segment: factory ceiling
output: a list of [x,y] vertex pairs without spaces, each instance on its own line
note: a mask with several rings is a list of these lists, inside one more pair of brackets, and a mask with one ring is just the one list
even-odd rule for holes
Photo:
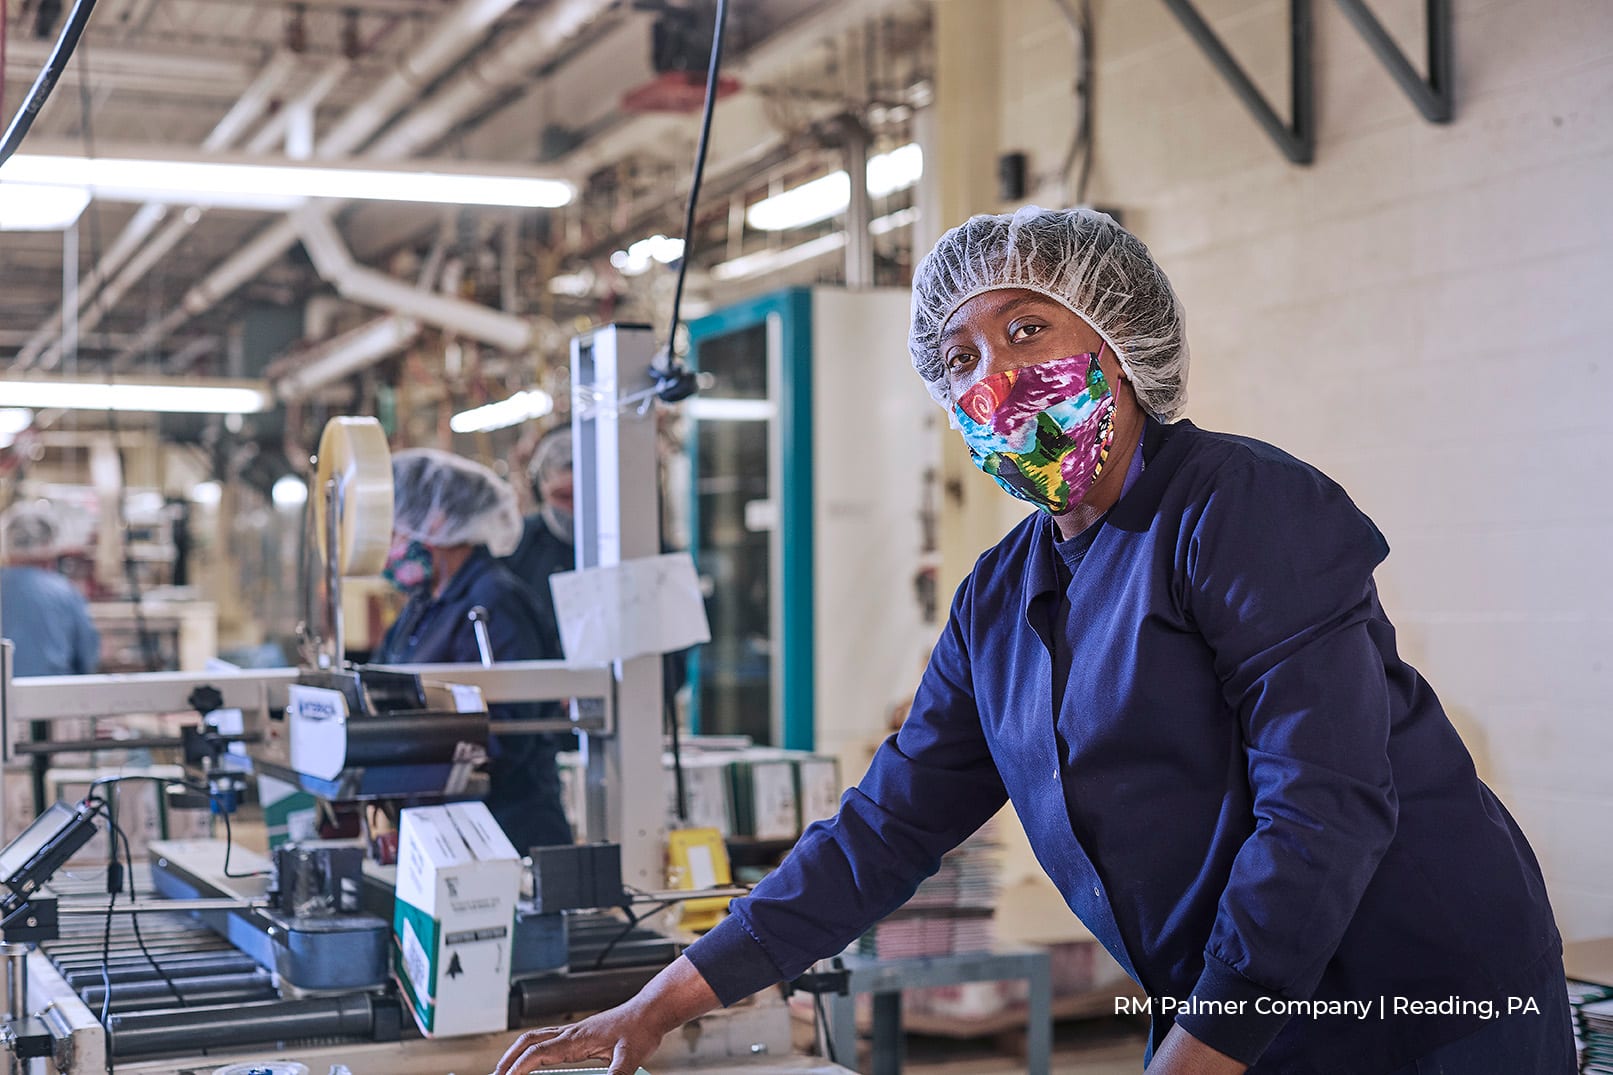
[[[70,231],[0,231],[0,371],[258,373],[242,366],[241,327],[277,308],[297,323],[293,353],[396,311],[395,294],[415,287],[447,299],[437,329],[506,355],[540,353],[582,320],[654,311],[658,275],[616,271],[610,256],[651,234],[680,234],[709,35],[709,3],[636,3],[618,0],[100,0],[76,55],[23,145],[88,156],[128,155],[315,159],[391,167],[492,166],[564,179],[577,196],[560,209],[469,208],[402,202],[312,202],[297,210],[141,203],[97,197]],[[769,192],[839,167],[837,145],[848,114],[864,125],[876,151],[911,139],[911,111],[927,90],[928,5],[920,0],[750,0],[734,7],[692,279],[698,293],[713,263],[793,240],[746,229],[743,209]],[[9,117],[47,56],[67,8],[56,0],[8,0],[2,116]],[[64,333],[63,302],[80,314]],[[467,331],[455,301],[479,319]],[[500,315],[533,326],[511,332]]]

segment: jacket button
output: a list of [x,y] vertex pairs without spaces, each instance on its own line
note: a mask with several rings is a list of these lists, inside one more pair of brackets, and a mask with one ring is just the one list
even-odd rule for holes
[[1098,886],[1094,886],[1093,891],[1094,896],[1100,896],[1100,890]]

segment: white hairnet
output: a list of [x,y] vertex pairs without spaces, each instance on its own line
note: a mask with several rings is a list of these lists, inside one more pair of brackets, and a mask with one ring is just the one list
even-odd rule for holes
[[944,234],[914,273],[909,349],[915,369],[924,378],[933,398],[950,412],[951,406],[939,342],[949,319],[969,299],[989,291],[1019,288],[1034,291],[1056,300],[1087,321],[1110,346],[1132,383],[1141,406],[1151,415],[1168,422],[1185,407],[1189,353],[1185,335],[1185,313],[1168,280],[1143,243],[1107,215],[1088,209],[1050,210],[1029,206],[1010,214],[976,216]]
[[440,547],[468,544],[485,544],[496,557],[511,554],[520,542],[522,522],[513,488],[489,468],[449,452],[435,449],[409,449],[392,455],[394,483],[394,531],[428,545]]
[[570,424],[552,429],[545,434],[536,447],[528,466],[528,477],[535,490],[542,481],[563,470],[571,470],[573,466],[573,447]]
[[47,504],[36,502],[15,504],[0,515],[0,530],[3,530],[6,555],[11,560],[48,559],[57,554],[59,529],[52,511]]

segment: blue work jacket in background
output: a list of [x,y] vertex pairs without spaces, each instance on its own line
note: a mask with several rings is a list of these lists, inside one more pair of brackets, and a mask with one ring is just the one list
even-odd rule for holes
[[12,675],[21,677],[96,673],[100,663],[100,637],[90,618],[85,598],[60,574],[30,566],[0,568],[0,631],[14,642]]
[[[468,613],[477,605],[487,609],[489,638],[495,662],[561,658],[551,616],[526,587],[480,545],[449,581],[440,597],[413,595],[383,639],[373,659],[378,664],[423,663],[479,663],[481,659]],[[489,741],[489,809],[521,855],[532,847],[570,843],[573,837],[563,811],[555,753],[565,744],[559,735],[493,737]],[[509,703],[490,706],[495,729],[499,720],[527,720],[560,715],[555,703]]]
[[[1196,1038],[1264,1073],[1383,1073],[1481,1026],[1477,1018],[1382,1014],[1378,998],[1504,998],[1547,977],[1561,950],[1539,867],[1518,826],[1476,773],[1471,758],[1428,684],[1401,659],[1371,576],[1389,549],[1379,532],[1337,485],[1307,464],[1258,441],[1149,421],[1143,444],[1146,467],[1105,518],[1062,595],[1052,519],[1037,512],[981,557],[960,590],[903,727],[886,741],[833,820],[811,825],[787,860],[686,953],[725,1003],[802,972],[903,903],[946,853],[1011,800],[1043,867],[1071,908],[1148,995],[1194,1005],[1178,1018]],[[1269,1010],[1278,999],[1371,1001],[1371,1018],[1294,1016]],[[1155,1005],[1151,1050],[1172,1025]],[[1056,659],[1067,689],[1053,698]]]

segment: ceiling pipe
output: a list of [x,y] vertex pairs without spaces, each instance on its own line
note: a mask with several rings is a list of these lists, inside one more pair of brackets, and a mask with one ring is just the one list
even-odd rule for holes
[[416,319],[392,313],[373,320],[297,354],[290,354],[270,365],[267,375],[278,398],[287,403],[300,402],[323,387],[361,370],[409,346],[420,335],[421,325]]
[[[553,0],[528,27],[516,33],[511,41],[433,97],[415,107],[404,125],[410,134],[389,135],[368,153],[399,159],[424,147],[408,141],[431,129],[450,130],[495,89],[482,81],[481,71],[502,71],[517,54],[531,71],[553,56],[574,32],[612,7],[614,0]],[[474,45],[497,15],[488,15],[492,5],[507,10],[515,0],[472,0],[443,23],[453,22],[459,45],[450,57],[445,45],[449,31],[441,26],[430,36],[435,40],[399,69],[387,81],[315,145],[314,157],[346,155],[369,138],[400,107],[412,101],[420,85],[428,84]],[[168,335],[265,268],[297,242],[297,229],[287,218],[268,227],[246,247],[224,261],[187,293],[180,305],[140,331],[137,348],[127,349],[118,360],[159,344]],[[463,83],[477,88],[475,99],[466,105],[469,94],[458,88]],[[469,9],[476,17],[458,17]]]
[[299,236],[320,276],[333,285],[342,296],[354,302],[395,311],[407,311],[409,315],[459,335],[485,342],[506,351],[517,352],[526,349],[532,341],[532,327],[524,319],[455,297],[421,289],[355,263],[326,213],[311,209],[293,214]]
[[[123,266],[166,215],[166,207],[155,204],[141,206],[95,267],[80,281],[78,334],[82,339],[99,321],[105,309],[93,302],[103,283]],[[296,55],[280,50],[275,54],[202,143],[203,149],[225,148],[243,133],[246,128],[261,115],[280,86],[298,66]],[[31,335],[21,350],[13,368],[20,373],[43,359],[45,368],[52,368],[60,361],[63,306],[59,305],[43,325]],[[53,339],[58,340],[48,356],[43,355]]]
[[434,82],[476,45],[498,19],[513,7],[517,0],[464,0],[455,10],[435,24],[423,37],[424,44],[400,63],[369,96],[352,108],[315,146],[315,157],[351,155],[366,143],[400,110],[416,101],[422,88]]
[[[136,284],[191,232],[206,211],[202,206],[191,206],[169,218],[166,224],[134,258],[130,259],[116,277],[103,288],[94,303],[81,313],[79,330],[81,338],[101,322]],[[263,152],[273,147],[284,135],[287,114],[296,107],[314,107],[338,84],[350,65],[349,61],[342,59],[326,66],[292,103],[276,112],[246,144],[247,152]],[[61,345],[57,342],[49,345],[41,356],[41,368],[53,368],[59,360]],[[127,368],[142,352],[129,347],[113,360],[113,369]],[[204,149],[218,149],[226,146],[211,146],[204,142]]]

